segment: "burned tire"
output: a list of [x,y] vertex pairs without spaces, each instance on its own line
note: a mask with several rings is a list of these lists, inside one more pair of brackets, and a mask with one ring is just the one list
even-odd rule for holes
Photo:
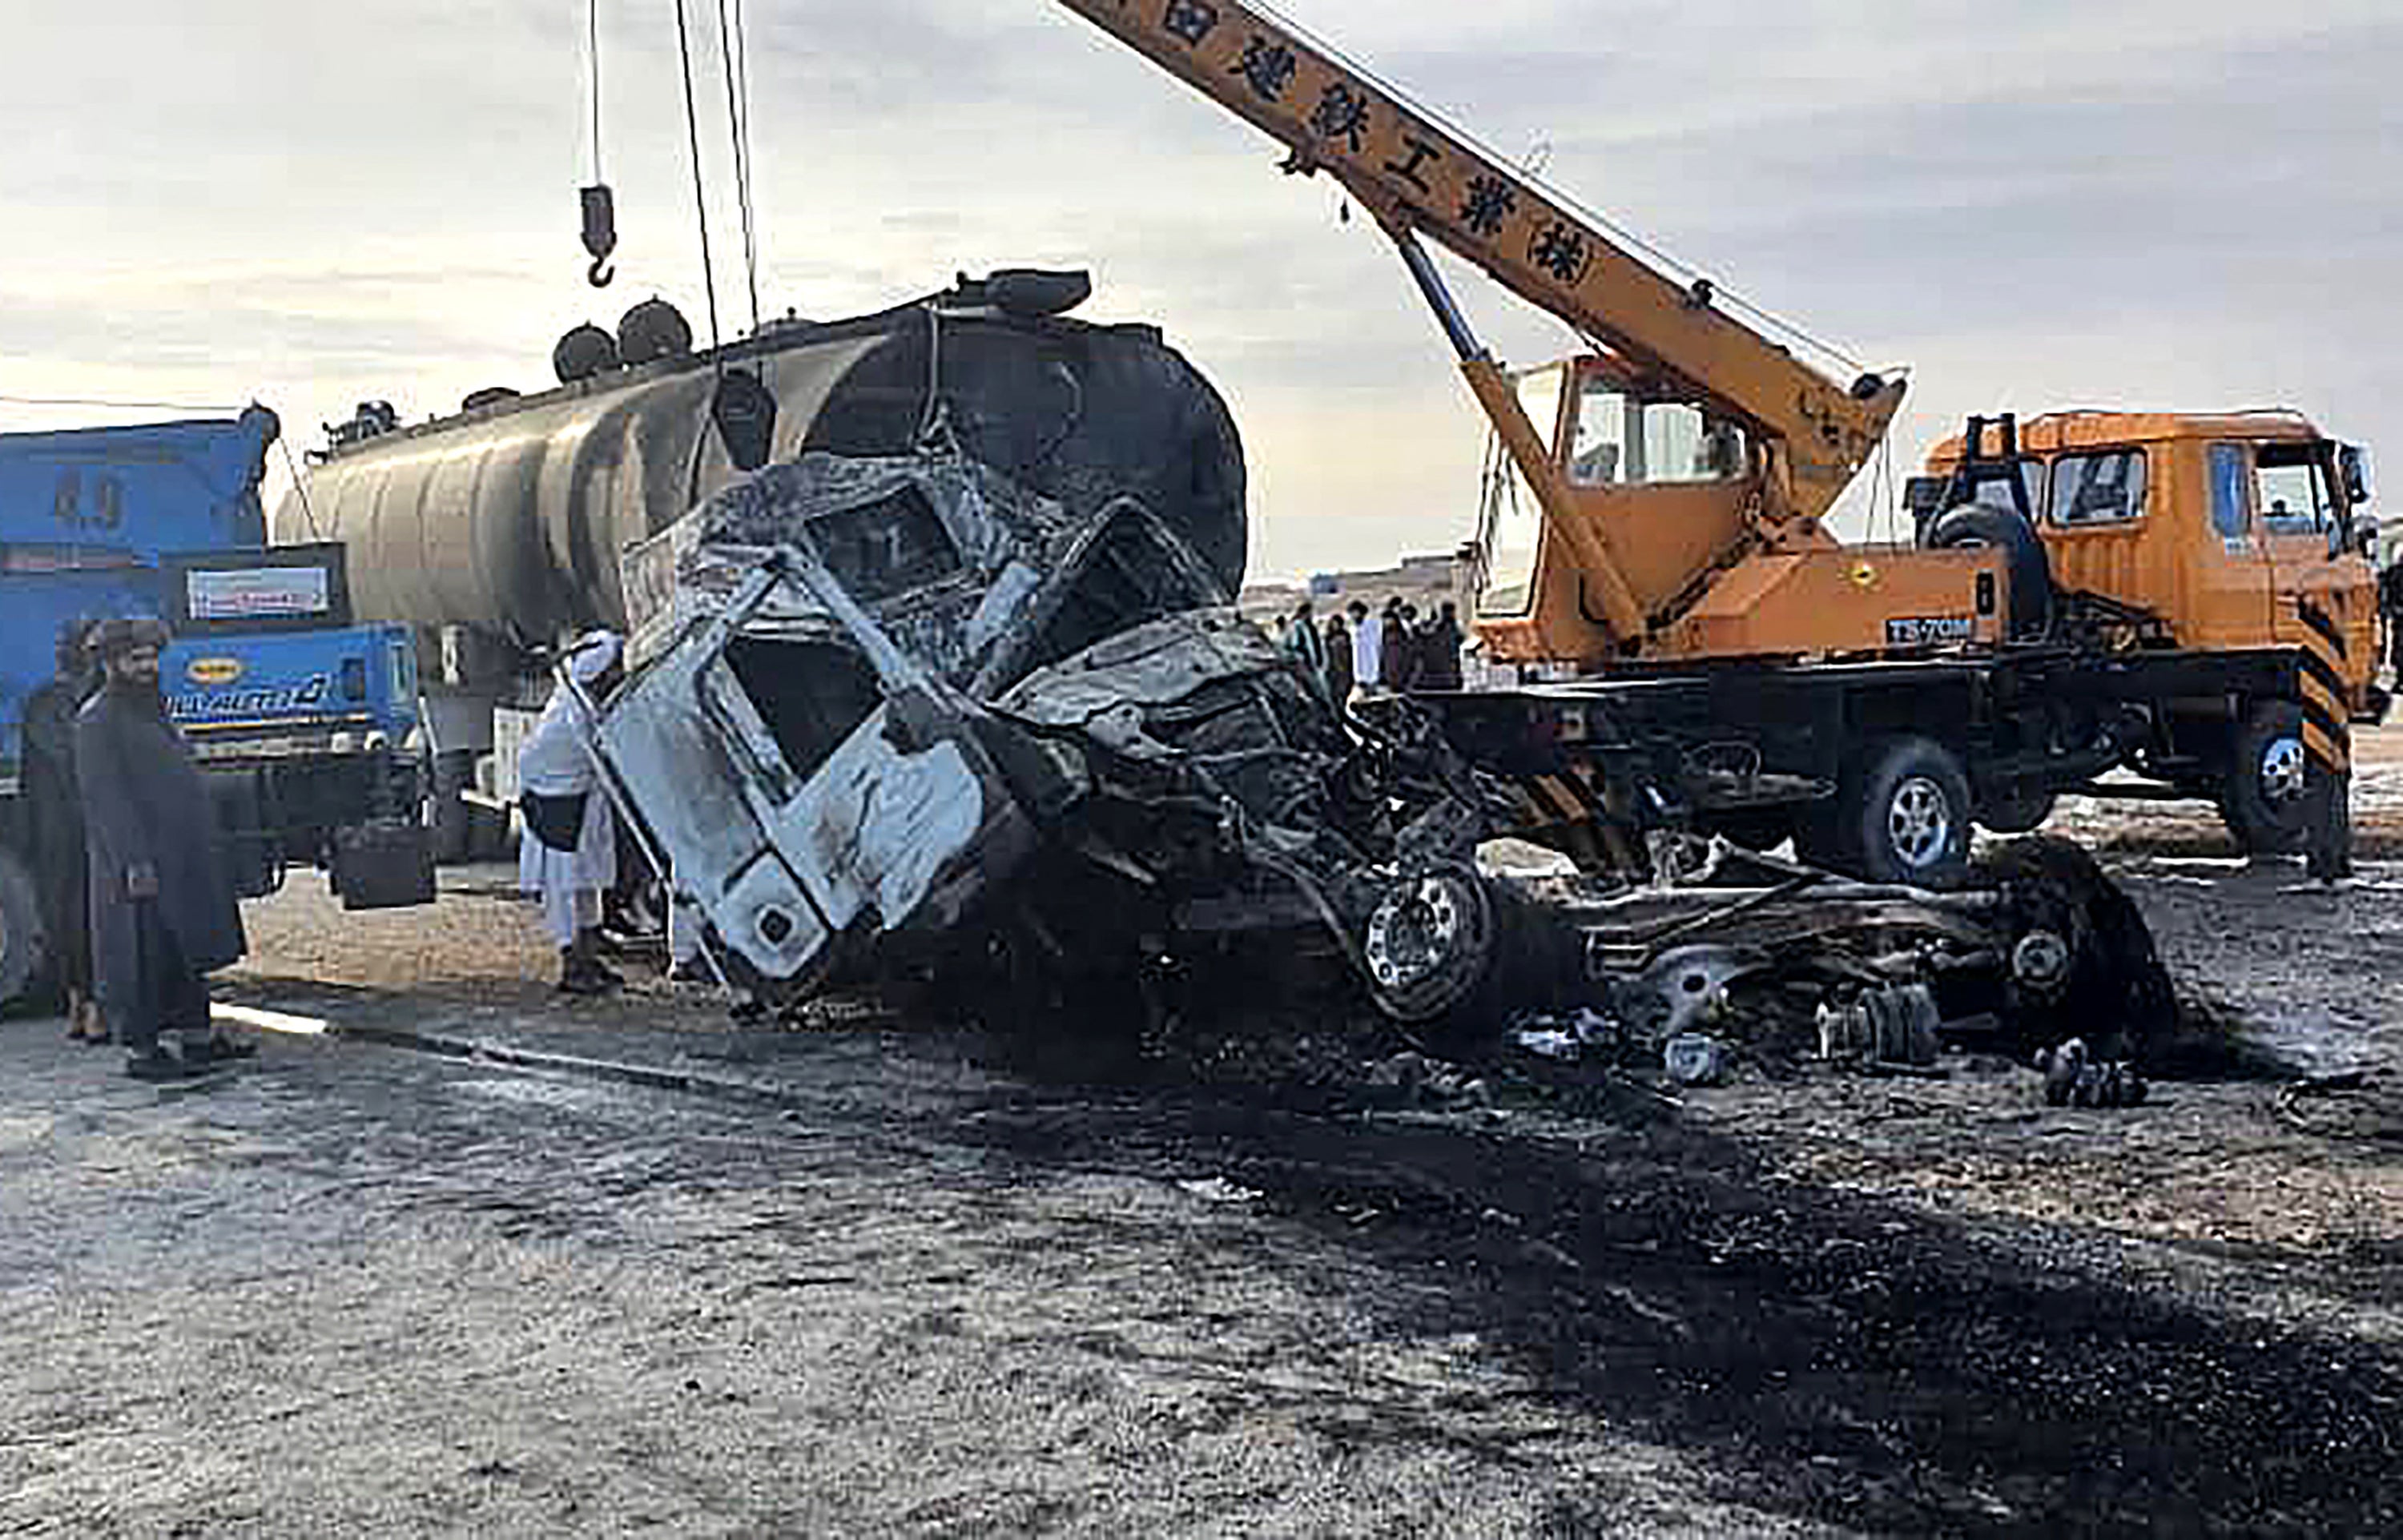
[[1957,757],[1944,746],[1924,737],[1903,736],[1884,740],[1865,757],[1859,774],[1849,777],[1839,797],[1852,869],[1869,881],[1938,888],[1955,886],[1966,868],[1973,805],[1966,777]]
[[2304,839],[2310,811],[2306,756],[2301,737],[2302,717],[2299,706],[2292,701],[2270,701],[2257,703],[2232,735],[2217,800],[2223,822],[2246,854],[2282,853],[2297,850]]
[[[1976,868],[1980,884],[1999,887],[2007,895],[2014,977],[2007,986],[2003,1014],[2021,1048],[2047,1047],[2079,1035],[2101,1059],[2140,1061],[2176,1031],[2178,1009],[2174,987],[2143,914],[2086,850],[2063,839],[2041,836],[2011,841],[1980,853]],[[2029,937],[2039,933],[2058,939],[2057,963],[2036,978],[2025,974]]]
[[45,978],[49,949],[46,927],[43,923],[36,889],[31,872],[14,851],[0,850],[0,1006],[15,1004],[33,993]]
[[1361,930],[1359,954],[1372,1001],[1381,1012],[1408,1026],[1435,1028],[1445,1038],[1461,1042],[1497,1034],[1513,1013],[1549,1006],[1574,974],[1574,945],[1561,926],[1546,923],[1546,913],[1517,892],[1465,867],[1447,867],[1397,881],[1371,909]]

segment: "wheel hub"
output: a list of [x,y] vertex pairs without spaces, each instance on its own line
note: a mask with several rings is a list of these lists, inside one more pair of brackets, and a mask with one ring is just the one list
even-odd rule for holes
[[1362,946],[1371,978],[1382,991],[1406,991],[1439,969],[1457,949],[1462,930],[1460,908],[1446,881],[1431,876],[1419,879],[1380,903],[1369,918]]
[[2297,737],[2282,736],[2271,741],[2263,749],[2258,770],[2260,789],[2264,798],[2273,806],[2287,804],[2300,798],[2306,789],[2307,763],[2303,745]]
[[1943,789],[1930,778],[1916,775],[1902,782],[1896,789],[1888,808],[1888,835],[1896,854],[1909,867],[1923,868],[1940,863],[1950,850],[1952,811]]
[[1360,932],[1359,961],[1381,1010],[1405,1021],[1432,1020],[1473,992],[1484,975],[1494,942],[1494,915],[1475,874],[1460,870],[1439,870],[1400,880],[1385,892],[1370,911]]

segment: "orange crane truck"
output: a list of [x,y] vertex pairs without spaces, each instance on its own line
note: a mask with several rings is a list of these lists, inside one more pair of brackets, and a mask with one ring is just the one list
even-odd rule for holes
[[[1839,382],[1739,319],[1707,280],[1672,281],[1607,227],[1284,21],[1240,0],[1059,0],[1067,7],[1282,144],[1288,172],[1328,174],[1389,236],[1451,344],[1495,442],[1477,539],[1475,629],[1490,659],[1521,666],[1519,686],[1427,697],[1452,742],[1521,785],[1534,834],[1587,861],[1643,864],[1645,832],[1680,826],[1764,846],[1792,836],[1801,857],[1877,879],[1941,885],[1963,867],[1973,824],[2006,832],[2035,826],[2063,792],[2214,799],[2246,850],[2288,850],[2302,839],[2314,764],[2341,787],[2348,723],[2381,715],[2367,459],[2293,413],[2072,413],[1983,421],[1936,451],[1908,491],[1918,536],[1912,545],[1846,545],[1824,522],[1884,438],[1905,385],[1871,373]],[[1575,356],[1514,375],[1480,345],[1425,248],[1431,241],[1567,325],[1586,344]]]

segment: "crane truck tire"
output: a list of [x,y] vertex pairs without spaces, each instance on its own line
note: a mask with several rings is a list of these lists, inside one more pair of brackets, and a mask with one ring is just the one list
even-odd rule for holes
[[14,851],[0,849],[0,1006],[17,1004],[35,992],[44,976],[49,948],[34,880],[25,864]]
[[2310,811],[2306,756],[2301,738],[2301,711],[2293,701],[2268,701],[2257,702],[2233,733],[2217,798],[2223,823],[2246,854],[2285,853],[2299,848],[2305,835]]
[[2004,553],[2009,588],[2009,629],[2014,641],[2041,636],[2050,624],[2054,591],[2049,559],[2039,535],[2029,520],[2016,511],[1979,504],[1962,504],[1938,515],[1928,526],[1921,543],[1928,549],[1995,548]]
[[1875,742],[1839,789],[1835,810],[1849,867],[1868,881],[1941,889],[1956,884],[1966,870],[1973,806],[1967,778],[1956,755],[1930,739],[1905,734]]

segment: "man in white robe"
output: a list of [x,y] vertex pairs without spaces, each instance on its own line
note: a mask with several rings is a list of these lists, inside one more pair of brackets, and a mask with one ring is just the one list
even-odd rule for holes
[[[544,926],[561,951],[562,970],[558,989],[570,994],[598,994],[623,983],[598,957],[603,895],[617,881],[617,840],[614,815],[590,752],[583,706],[568,689],[558,688],[519,752],[518,777],[525,825],[521,840],[521,888],[540,896]],[[598,630],[579,638],[568,656],[567,671],[585,695],[598,703],[619,677],[620,640],[612,632]]]
[[1382,677],[1382,629],[1377,617],[1371,616],[1365,603],[1355,600],[1349,606],[1354,653],[1354,676],[1355,691],[1370,693],[1380,689]]

